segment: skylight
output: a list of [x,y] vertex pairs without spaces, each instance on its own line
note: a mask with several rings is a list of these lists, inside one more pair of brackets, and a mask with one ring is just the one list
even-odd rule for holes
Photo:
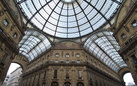
[[27,20],[26,25],[30,25],[29,24],[36,26],[39,29],[52,36],[62,38],[75,38],[84,36],[91,33],[96,30],[103,26],[103,25],[107,24],[110,26],[112,25],[111,20],[117,11],[117,10],[120,6],[123,0],[81,0],[21,0],[23,1],[17,0],[18,3],[26,19]]
[[101,31],[103,32],[99,32],[95,34],[94,34],[85,42],[84,47],[96,57],[112,69],[117,72],[122,68],[127,66],[120,55],[119,55],[118,51],[120,48],[114,37],[112,36],[112,32],[108,31]]
[[25,33],[25,35],[22,39],[19,44],[19,53],[20,53],[26,57],[27,57],[29,61],[33,60],[35,58],[40,55],[44,52],[51,47],[51,45],[48,39],[42,34],[41,33],[34,30],[27,30]]

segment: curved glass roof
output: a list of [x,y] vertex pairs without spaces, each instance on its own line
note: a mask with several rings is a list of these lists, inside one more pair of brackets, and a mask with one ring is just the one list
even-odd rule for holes
[[25,37],[24,35],[22,39],[19,43],[19,53],[20,53],[28,58],[29,61],[33,60],[35,58],[39,55],[41,54],[51,47],[51,45],[48,39],[42,34],[41,33],[34,30],[27,30],[25,33]]
[[110,21],[114,15],[117,11],[123,1],[124,0],[17,0],[18,3],[24,15],[27,19],[26,25],[31,24],[32,24],[41,30],[45,32],[50,35],[57,37],[64,38],[74,38],[84,36],[96,30],[105,24],[107,24],[110,26],[111,26],[111,22]]
[[90,37],[85,43],[84,46],[86,49],[94,55],[100,60],[111,68],[115,71],[117,72],[122,68],[127,66],[120,55],[119,56],[118,51],[120,48],[114,37],[112,36],[112,32],[108,31],[104,31],[96,33],[91,36]]

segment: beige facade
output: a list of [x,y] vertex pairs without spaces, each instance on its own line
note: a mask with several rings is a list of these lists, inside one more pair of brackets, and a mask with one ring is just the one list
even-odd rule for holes
[[[104,64],[98,60],[93,56],[83,49],[77,44],[72,42],[64,42],[57,44],[54,48],[54,49],[49,50],[47,53],[42,56],[37,58],[30,63],[28,65],[28,70],[23,74],[23,78],[22,85],[25,86],[55,86],[50,84],[52,84],[52,82],[57,82],[58,84],[58,86],[64,86],[64,85],[66,82],[71,84],[73,86],[80,86],[76,84],[79,83],[79,82],[85,84],[81,86],[110,86],[108,85],[115,86],[123,86],[124,83],[121,80],[118,74]],[[59,45],[64,46],[60,49],[58,49],[58,48]],[[66,84],[65,86],[67,86]],[[71,47],[72,46],[74,47]]]
[[[16,13],[10,13],[12,12],[8,10],[11,10],[8,8],[10,8],[8,4],[6,4],[8,3],[4,1],[0,1],[0,23],[1,21],[0,26],[0,83],[4,81],[4,79],[6,76],[8,69],[10,65],[10,64],[14,58],[15,56],[16,54],[17,56],[18,51],[17,47],[20,40],[23,34],[21,28],[21,26],[17,23],[19,22],[14,20],[17,19],[18,14],[16,17],[13,15],[11,17],[11,14],[15,14]],[[14,3],[12,2],[7,2],[10,3]],[[18,10],[16,9],[18,8],[14,9],[14,10]],[[12,11],[13,12],[13,9],[11,9]]]
[[[136,84],[137,84],[137,76],[136,78],[137,74],[137,45],[136,47],[137,43],[137,15],[136,11],[137,11],[136,7],[137,5],[137,1],[135,0],[130,0],[132,1],[127,1],[123,7],[120,11],[117,21],[117,27],[114,31],[114,35],[118,41],[121,47],[120,53],[123,58],[128,65],[129,66],[129,70],[132,74]],[[123,13],[124,11],[124,15]]]

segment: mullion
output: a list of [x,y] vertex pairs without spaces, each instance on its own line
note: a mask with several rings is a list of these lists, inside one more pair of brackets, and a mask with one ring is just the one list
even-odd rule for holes
[[60,11],[59,17],[57,21],[57,26],[56,27],[54,36],[56,36],[58,25],[60,20],[61,14],[64,6],[64,2]]
[[79,3],[76,1],[82,11],[86,18],[92,29],[94,32],[94,30],[91,23],[90,22],[84,11]]
[[68,21],[69,9],[69,5],[67,3],[67,34],[66,32],[67,36],[68,39],[68,28],[69,30],[68,25]]
[[38,10],[37,9],[37,13],[36,11],[31,18],[27,21],[26,25],[27,27],[27,25],[36,14],[47,5],[53,0],[51,0],[44,5]]
[[72,4],[74,12],[77,25],[79,34],[80,38],[81,37],[79,25],[78,20],[76,15],[76,11],[74,7],[74,4]]
[[50,14],[47,19],[43,26],[42,30],[43,30],[48,21],[55,9],[57,7],[61,0],[59,0],[56,6],[55,6]]
[[86,4],[87,3],[95,9],[103,18],[107,21],[110,26],[112,26],[108,19],[99,11],[101,10],[99,10],[92,5],[92,4],[85,0]]

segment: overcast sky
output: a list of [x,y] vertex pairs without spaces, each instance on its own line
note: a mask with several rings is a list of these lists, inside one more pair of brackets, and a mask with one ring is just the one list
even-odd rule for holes
[[123,78],[124,78],[124,80],[126,83],[127,86],[129,82],[135,83],[134,82],[134,81],[132,77],[131,73],[126,73],[128,74],[125,74]]
[[7,74],[9,74],[19,67],[20,67],[20,65],[15,63],[11,63],[11,65],[10,66]]

